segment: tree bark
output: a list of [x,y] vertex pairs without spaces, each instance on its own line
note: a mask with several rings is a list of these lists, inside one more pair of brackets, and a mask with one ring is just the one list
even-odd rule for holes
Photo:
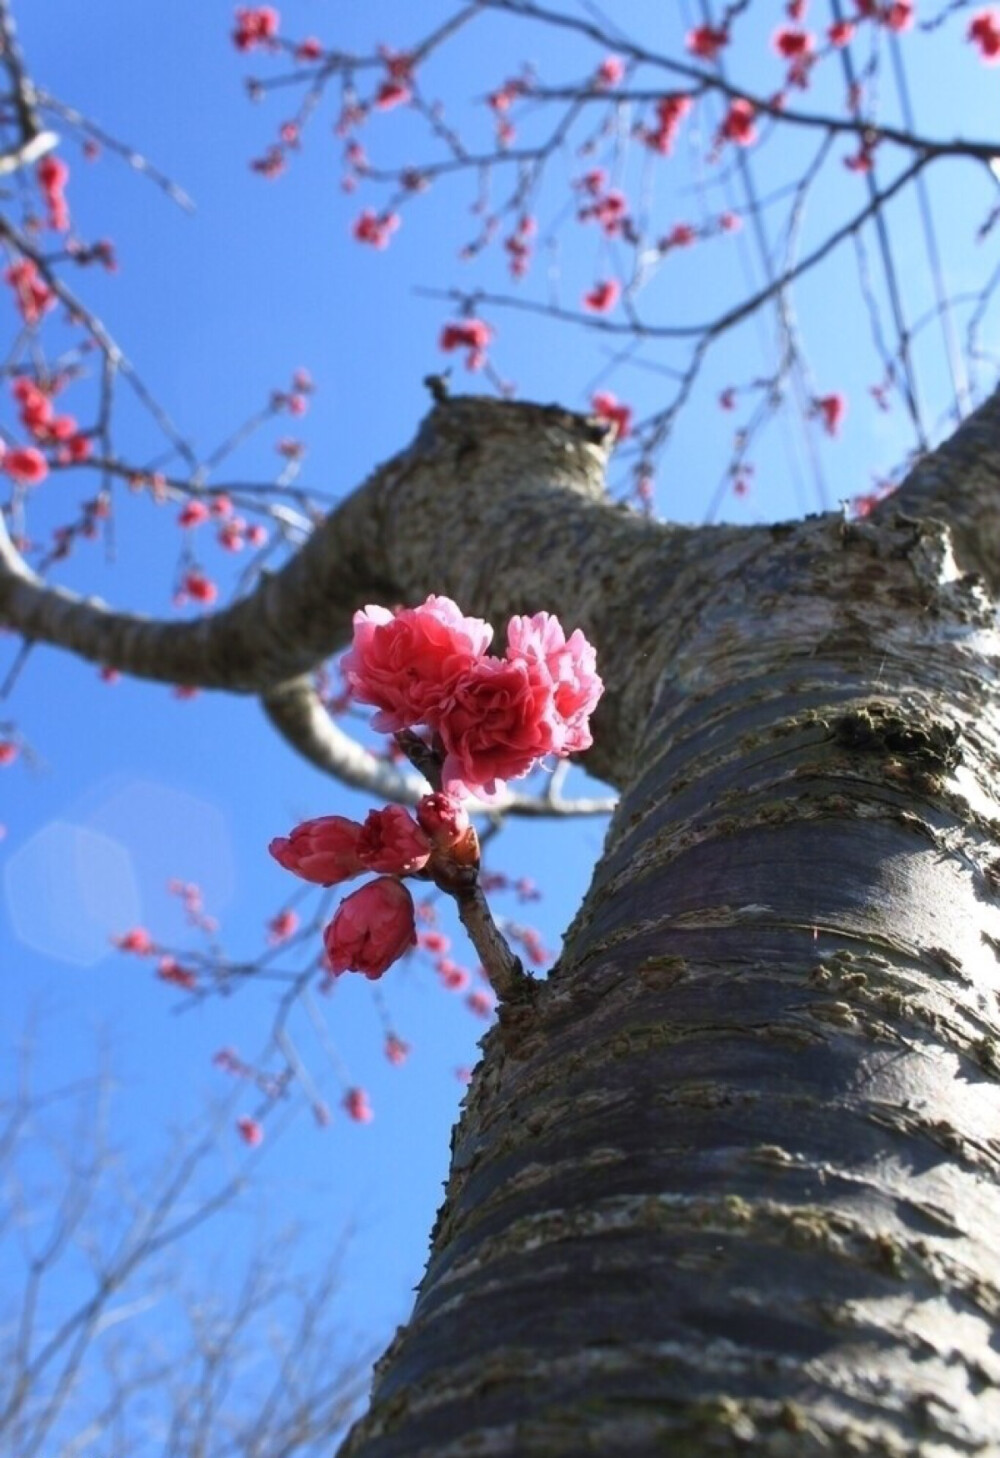
[[556,966],[530,1006],[501,1008],[454,1137],[454,1161],[414,1314],[378,1367],[371,1408],[344,1445],[344,1458],[720,1453],[934,1455],[999,1452],[1000,870],[998,683],[994,595],[1000,588],[1000,395],[994,396],[865,523],[830,516],[771,527],[684,529],[647,521],[606,498],[606,443],[598,423],[556,408],[473,398],[439,401],[414,441],[336,509],[288,564],[234,606],[187,625],[155,623],[49,587],[22,563],[0,524],[0,620],[24,635],[143,676],[259,694],[278,729],[314,762],[341,774],[346,761],[307,674],[348,638],[351,612],[366,601],[418,602],[434,591],[501,625],[510,613],[550,610],[594,641],[606,687],[587,764],[623,792],[603,856]]
[[[559,547],[557,521],[537,548],[530,607],[555,607],[596,637],[613,689],[600,729],[599,767],[623,792],[590,890],[532,1009],[500,1009],[453,1138],[452,1168],[414,1312],[377,1367],[371,1407],[342,1448],[342,1458],[745,1453],[924,1455],[1000,1452],[1000,1239],[1000,874],[998,652],[993,601],[951,556],[948,493],[961,501],[957,536],[984,558],[994,511],[991,469],[979,470],[978,505],[963,476],[970,439],[988,456],[999,440],[996,398],[872,520],[854,524],[833,516],[716,537],[651,528],[657,550],[601,566],[601,527],[573,529],[567,548],[603,579],[590,597],[556,565],[556,603],[540,584]],[[529,607],[525,539],[517,556],[468,568],[462,606]]]

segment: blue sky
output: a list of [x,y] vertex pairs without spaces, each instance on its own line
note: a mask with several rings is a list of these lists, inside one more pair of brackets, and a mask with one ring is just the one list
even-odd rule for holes
[[[450,180],[404,208],[402,227],[385,253],[360,247],[349,234],[360,208],[385,202],[379,189],[346,194],[332,105],[322,106],[286,176],[267,182],[249,170],[291,110],[290,92],[250,105],[241,79],[276,70],[265,56],[234,53],[229,5],[184,0],[162,7],[54,0],[18,14],[22,45],[39,84],[151,159],[196,199],[191,217],[107,150],[88,164],[72,128],[53,120],[72,170],[69,195],[79,235],[114,239],[120,271],[78,270],[68,280],[105,320],[179,428],[206,454],[304,366],[318,387],[305,418],[272,422],[232,456],[220,479],[274,480],[278,437],[294,433],[308,447],[299,483],[336,500],[410,439],[428,403],[421,377],[443,364],[435,341],[452,307],[419,291],[456,285],[512,292],[496,250],[471,265],[456,258],[475,230],[470,179]],[[214,694],[179,703],[166,686],[101,683],[94,667],[42,648],[33,652],[0,716],[13,719],[33,751],[0,775],[3,1036],[12,1048],[30,1014],[37,1016],[37,1077],[49,1086],[92,1068],[103,1029],[120,1089],[114,1116],[118,1142],[138,1167],[160,1159],[171,1128],[193,1121],[232,1090],[210,1060],[221,1045],[256,1058],[274,1019],[273,984],[192,1005],[154,979],[150,963],[113,953],[108,938],[138,922],[177,949],[198,944],[165,886],[171,876],[200,883],[230,955],[253,958],[265,945],[264,923],[296,889],[265,853],[269,839],[310,814],[364,815],[368,802],[320,777],[275,740],[255,703]],[[414,1046],[408,1065],[394,1070],[382,1058],[380,1014],[363,979],[345,979],[323,1010],[337,1057],[331,1061],[301,1018],[296,1026],[311,1071],[334,1107],[346,1081],[368,1088],[377,1118],[360,1128],[339,1112],[325,1131],[307,1113],[270,1134],[245,1209],[303,1226],[294,1257],[307,1271],[350,1225],[344,1324],[374,1341],[405,1315],[446,1169],[448,1134],[462,1090],[454,1070],[474,1061],[481,1024],[416,962],[382,983],[391,1024]],[[797,309],[817,393],[843,389],[850,407],[840,439],[791,423],[774,427],[752,454],[757,470],[748,497],[722,493],[721,514],[739,522],[777,518],[819,508],[809,453],[821,460],[829,506],[867,489],[914,446],[901,403],[883,415],[866,393],[879,377],[849,245],[800,288]],[[614,365],[603,339],[535,315],[493,309],[495,368],[526,397],[584,408],[598,382],[649,414],[665,401],[664,352],[646,346],[638,363]],[[735,419],[717,409],[718,391],[759,377],[775,321],[770,311],[720,344],[658,470],[657,509],[679,520],[701,520],[719,484]],[[482,97],[530,58],[546,80],[587,76],[604,52],[571,37],[515,28],[492,17],[458,37],[426,66],[427,93],[448,98],[448,117],[485,147],[492,126]],[[169,617],[179,542],[175,510],[118,492],[114,553],[88,543],[58,569],[58,581],[122,606]],[[602,844],[600,822],[506,830],[492,864],[545,888],[537,906],[500,898],[498,909],[538,925],[556,949]],[[566,185],[591,159],[559,157],[536,205],[545,244],[521,295],[576,306],[582,291],[616,269],[616,247],[573,221]],[[963,127],[974,136],[996,129],[996,73],[979,65],[957,26],[940,35],[903,41],[921,129],[947,137],[955,128],[949,96],[963,95]],[[658,322],[710,318],[758,266],[749,229],[672,256],[643,297]],[[345,7],[303,0],[281,6],[283,32],[369,53],[379,41],[403,50],[450,10],[444,3],[410,5],[394,0]],[[972,242],[992,195],[983,169],[958,162],[929,177],[949,284],[968,290],[992,269],[995,241]],[[705,196],[704,147],[684,146],[670,165],[632,152],[621,181],[644,195],[662,230],[732,207],[738,179]],[[893,247],[912,321],[932,299],[917,212],[909,202],[891,215]],[[863,183],[838,163],[817,189],[803,228],[802,251],[863,201]],[[781,70],[766,41],[782,7],[760,0],[733,72],[764,92],[777,85]],[[403,109],[373,119],[362,135],[374,163],[387,166],[432,155]],[[32,501],[32,532],[44,536],[97,488],[93,472],[50,479]],[[930,431],[939,435],[951,401],[938,334],[924,330],[915,349]],[[638,0],[607,10],[650,43],[677,48],[686,8]],[[806,144],[774,137],[754,165],[761,193],[780,192],[801,166]],[[163,444],[140,409],[123,397],[118,446],[138,462],[154,462]],[[206,546],[205,567],[231,592],[240,562]],[[80,381],[66,401],[84,420],[93,404],[93,382]],[[257,1215],[242,1214],[225,1226],[231,1259]],[[831,83],[797,104],[837,107],[841,88]],[[225,1114],[219,1167],[240,1155]],[[210,1234],[193,1243],[190,1260],[205,1263],[213,1248]],[[456,365],[455,388],[489,388]],[[529,139],[543,123],[530,112],[519,123]],[[294,970],[309,963],[309,947],[288,958]],[[627,453],[611,476],[625,490]],[[232,1113],[254,1111],[249,1092]],[[8,299],[1,327],[15,331]]]

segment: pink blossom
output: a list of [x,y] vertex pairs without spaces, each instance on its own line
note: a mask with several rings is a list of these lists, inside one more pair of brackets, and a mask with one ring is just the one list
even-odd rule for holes
[[600,64],[595,75],[595,84],[599,87],[615,87],[620,83],[624,75],[625,67],[623,60],[617,55],[609,55]]
[[714,60],[719,50],[729,43],[729,35],[725,28],[704,24],[689,32],[686,39],[686,47],[690,53],[702,59]]
[[432,595],[419,607],[400,609],[394,613],[374,604],[354,614],[354,645],[341,661],[344,677],[353,697],[359,702],[374,705],[378,710],[371,723],[380,732],[391,733],[423,723],[434,723],[458,680],[484,656],[494,630],[481,619],[465,617],[450,598]]
[[494,332],[490,325],[478,318],[469,318],[464,320],[449,322],[442,329],[439,340],[439,347],[446,352],[458,349],[467,349],[466,366],[470,371],[479,370],[485,362],[487,349],[492,340]]
[[422,869],[431,857],[431,843],[422,828],[401,805],[389,805],[369,812],[357,842],[357,854],[367,869],[397,876],[411,874]]
[[232,38],[237,50],[248,51],[260,45],[272,44],[278,31],[280,17],[277,10],[269,6],[237,8],[235,12],[236,26]]
[[657,120],[656,128],[643,130],[641,134],[646,144],[661,155],[670,155],[682,119],[688,114],[693,104],[691,97],[683,94],[671,94],[661,98],[656,104],[655,109]]
[[966,38],[978,47],[981,59],[987,64],[997,64],[1000,60],[1000,14],[993,8],[976,13],[969,25]]
[[891,0],[884,8],[882,19],[887,28],[898,33],[908,30],[914,23],[914,5],[913,0]]
[[236,1128],[243,1141],[250,1147],[257,1147],[262,1143],[264,1136],[263,1126],[256,1120],[248,1116],[242,1116],[237,1121]]
[[366,867],[358,852],[363,829],[360,824],[345,817],[334,815],[312,819],[295,826],[287,837],[273,838],[268,848],[270,854],[287,870],[314,884],[329,886],[345,881],[360,873]]
[[417,944],[423,949],[434,954],[444,954],[450,949],[450,939],[442,933],[434,931],[422,931],[417,934]]
[[682,247],[688,247],[697,241],[697,231],[692,225],[685,223],[677,223],[665,237],[660,240],[659,245],[661,252],[667,251],[671,248]]
[[273,946],[289,939],[299,927],[299,919],[297,913],[291,909],[284,909],[278,913],[268,922],[269,940]]
[[589,718],[603,693],[604,685],[596,670],[596,651],[578,628],[567,639],[558,618],[543,611],[532,617],[516,616],[510,620],[507,635],[507,659],[513,662],[524,661],[544,666],[554,688],[554,751],[559,754],[579,752],[590,747],[593,741],[589,729]]
[[197,973],[183,967],[174,957],[167,955],[160,958],[157,968],[157,975],[161,980],[189,991],[195,990],[197,986]]
[[374,1116],[368,1100],[367,1092],[360,1088],[351,1088],[346,1093],[343,1101],[343,1105],[350,1118],[356,1122],[365,1123],[371,1122]]
[[0,767],[6,767],[13,763],[17,759],[19,752],[19,746],[14,741],[8,740],[0,740]]
[[[442,792],[425,796],[419,801],[416,814],[419,825],[437,849],[448,850],[466,837],[470,828],[470,820],[460,801]],[[424,933],[422,937],[422,944],[430,946],[430,937],[436,937],[443,941],[447,940],[436,933]]]
[[791,60],[799,60],[810,55],[813,49],[814,37],[808,32],[788,27],[781,27],[775,33],[772,39],[773,48],[784,58]]
[[408,103],[412,98],[412,89],[401,80],[388,79],[381,84],[376,92],[374,105],[380,110],[387,110],[399,105]]
[[449,990],[459,992],[464,991],[469,984],[470,976],[466,970],[447,958],[442,958],[437,964],[436,970],[444,987]]
[[134,953],[138,955],[149,955],[154,949],[153,939],[145,928],[136,927],[112,940],[121,951]]
[[53,406],[50,397],[33,382],[24,377],[20,377],[12,384],[12,393],[20,406],[19,414],[22,423],[26,429],[37,435],[44,432],[48,426],[53,414]]
[[483,1018],[488,1018],[492,1015],[494,1008],[494,1002],[490,994],[482,990],[474,990],[467,995],[466,1004],[470,1011]]
[[416,943],[416,935],[413,900],[407,888],[396,877],[384,876],[366,884],[345,899],[324,933],[324,942],[331,971],[336,975],[348,970],[361,972],[372,981],[381,977],[388,967]]
[[387,247],[392,234],[399,228],[401,219],[397,213],[391,212],[378,215],[371,209],[365,208],[355,221],[352,230],[353,236],[357,241],[367,243],[379,250],[383,250]]
[[69,210],[64,195],[64,190],[69,178],[69,167],[62,159],[50,153],[41,159],[36,170],[36,177],[46,202],[49,227],[58,232],[65,232],[69,230],[70,222]]
[[40,451],[33,447],[25,447],[6,451],[0,461],[0,468],[19,484],[31,486],[38,484],[48,476],[49,468],[48,463]]
[[597,282],[583,297],[583,304],[586,309],[595,313],[606,313],[611,311],[617,303],[621,293],[621,285],[615,280],[606,280]]
[[189,500],[183,507],[178,516],[178,524],[184,528],[190,528],[198,525],[207,520],[210,514],[209,507],[203,502],[199,500]]
[[618,441],[625,439],[630,434],[633,412],[631,407],[618,401],[613,392],[595,392],[591,399],[591,408],[597,417],[615,426]]
[[499,792],[498,782],[526,774],[538,760],[555,749],[559,730],[555,709],[553,683],[544,665],[533,659],[518,658],[513,662],[484,657],[459,680],[437,727],[447,754],[442,769],[442,784],[448,794],[479,792],[491,797]]
[[4,278],[14,288],[19,309],[26,324],[33,326],[39,322],[43,314],[53,307],[56,301],[55,293],[40,275],[36,264],[31,259],[21,259],[5,270]]
[[843,20],[834,23],[828,28],[827,35],[831,45],[837,48],[842,48],[848,45],[853,37],[855,30],[854,22]]
[[410,1052],[410,1046],[395,1034],[389,1031],[386,1036],[384,1050],[387,1060],[394,1066],[399,1066],[404,1063]]
[[185,575],[183,581],[183,591],[195,601],[208,604],[215,601],[218,595],[218,586],[197,569],[191,569]]
[[837,435],[847,407],[846,397],[839,393],[833,393],[826,396],[816,398],[813,402],[814,409],[821,416],[825,430],[832,436]]
[[731,102],[727,113],[720,127],[720,138],[730,141],[739,146],[750,146],[756,141],[757,133],[755,123],[756,112],[752,102],[743,98],[734,98]]

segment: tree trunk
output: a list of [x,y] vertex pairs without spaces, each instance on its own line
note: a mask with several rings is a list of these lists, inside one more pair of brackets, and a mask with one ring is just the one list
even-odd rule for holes
[[[630,646],[608,666],[622,688],[603,721],[599,765],[623,791],[593,883],[530,1016],[506,1011],[489,1035],[454,1138],[452,1169],[415,1311],[377,1368],[372,1405],[342,1448],[343,1458],[756,1453],[937,1455],[1000,1451],[996,1314],[1000,1308],[1000,1067],[997,651],[993,606],[977,579],[959,576],[948,542],[946,453],[938,453],[939,495],[919,476],[921,520],[906,516],[907,488],[874,520],[850,525],[837,516],[746,532],[673,534],[635,569],[620,561],[635,618],[617,617]],[[487,589],[459,598],[473,612]]]

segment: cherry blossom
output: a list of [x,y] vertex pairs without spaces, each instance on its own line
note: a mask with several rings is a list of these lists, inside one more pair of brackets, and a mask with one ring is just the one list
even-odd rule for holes
[[119,950],[133,953],[137,955],[148,955],[155,950],[153,940],[148,931],[142,927],[135,927],[112,940]]
[[395,877],[383,876],[366,884],[345,899],[323,934],[330,969],[336,975],[349,970],[360,972],[372,981],[381,977],[391,964],[416,944],[416,934],[413,901],[408,889]]
[[541,611],[532,617],[513,616],[508,626],[507,660],[543,665],[553,687],[554,707],[552,714],[555,753],[563,755],[582,751],[590,747],[593,741],[589,729],[589,718],[603,693],[604,685],[596,670],[596,651],[578,628],[567,639],[558,617]]
[[486,990],[476,989],[468,994],[465,1005],[475,1014],[483,1018],[488,1018],[492,1015],[495,1005],[494,1000]]
[[471,980],[468,971],[449,959],[443,957],[436,965],[436,969],[443,987],[447,990],[457,992],[465,991]]
[[369,812],[357,842],[357,855],[366,869],[401,876],[421,871],[431,857],[432,845],[423,829],[402,806],[391,805]]
[[468,318],[463,320],[449,322],[442,329],[439,339],[439,346],[443,351],[448,352],[459,349],[467,349],[466,368],[473,372],[483,367],[486,359],[486,351],[495,333],[490,325],[478,318]]
[[617,86],[622,80],[625,70],[625,64],[621,57],[614,55],[608,55],[600,64],[595,75],[595,84],[600,87],[605,87],[609,88]]
[[436,719],[439,706],[448,698],[460,678],[483,657],[492,639],[493,629],[481,619],[465,617],[450,598],[431,595],[421,607],[393,612],[373,604],[354,614],[353,646],[340,663],[349,689],[358,702],[374,705],[378,710],[371,723],[379,732],[391,733]]
[[[471,825],[468,815],[460,801],[443,793],[436,793],[422,797],[417,806],[417,820],[422,830],[436,849],[448,850],[461,843],[468,835]],[[440,944],[448,941],[439,933],[424,933],[422,945],[430,946],[432,937]]]
[[669,233],[659,241],[659,248],[662,253],[674,248],[682,248],[692,246],[697,240],[698,235],[696,230],[692,225],[685,223],[676,223]]
[[178,525],[184,528],[192,528],[209,519],[210,511],[209,506],[199,500],[189,500],[183,507],[178,516]]
[[251,1148],[259,1146],[262,1142],[264,1137],[263,1126],[256,1120],[249,1116],[242,1116],[237,1120],[236,1127],[241,1139]]
[[350,1088],[344,1096],[343,1105],[350,1118],[356,1122],[365,1123],[371,1122],[374,1116],[368,1100],[368,1094],[361,1088]]
[[384,1050],[386,1059],[394,1066],[400,1066],[405,1062],[411,1050],[409,1045],[395,1034],[391,1032],[386,1035]]
[[814,411],[821,417],[825,429],[832,437],[837,435],[847,408],[846,398],[841,393],[833,393],[828,395],[816,398],[813,402]]
[[662,98],[655,104],[655,112],[657,119],[657,126],[652,129],[641,129],[640,134],[648,147],[662,155],[670,155],[681,121],[691,110],[693,103],[691,97],[685,94],[672,94]]
[[245,52],[262,45],[273,45],[279,27],[280,19],[279,12],[271,6],[237,8],[235,12],[236,25],[232,38],[237,49]]
[[26,324],[33,326],[37,325],[45,313],[54,306],[56,299],[55,293],[40,275],[37,265],[30,259],[22,259],[5,269],[4,278],[14,288],[19,309]]
[[190,569],[183,578],[183,591],[195,601],[200,603],[209,604],[215,601],[218,596],[218,586],[197,569]]
[[34,447],[23,447],[5,451],[0,460],[0,468],[18,484],[28,486],[35,486],[45,479],[49,472],[49,465],[44,455]]
[[731,102],[727,113],[720,128],[720,137],[739,146],[750,146],[756,141],[757,135],[755,120],[756,112],[752,102],[743,98],[734,98]]
[[987,64],[993,65],[1000,62],[1000,11],[989,9],[977,13],[970,23],[967,33],[967,39],[978,47],[981,59]]
[[595,392],[591,398],[591,409],[597,417],[614,425],[618,440],[623,440],[630,434],[633,412],[631,407],[619,401],[613,393],[607,391]]
[[8,739],[0,739],[0,767],[5,767],[10,765],[17,759],[19,752],[19,747],[17,743]]
[[716,27],[706,23],[688,32],[686,39],[686,47],[690,53],[702,59],[713,60],[721,49],[729,43],[729,36],[725,27]]
[[902,32],[912,27],[915,17],[915,6],[912,0],[893,0],[884,7],[882,14],[883,23],[893,32]]
[[48,225],[53,231],[68,232],[70,225],[70,216],[64,193],[65,187],[69,177],[69,167],[62,159],[50,153],[39,161],[36,171],[36,177],[46,203]]
[[809,32],[789,27],[781,27],[775,33],[772,39],[773,46],[779,55],[788,60],[800,59],[811,54],[814,43],[814,38]]
[[606,280],[597,282],[583,297],[583,306],[592,313],[606,313],[611,311],[615,306],[621,294],[621,285],[615,280]]
[[363,829],[359,823],[342,816],[332,815],[309,820],[294,827],[288,836],[272,839],[268,848],[270,854],[284,868],[314,884],[330,886],[352,878],[365,868],[357,850]]
[[380,251],[387,248],[392,235],[400,226],[400,216],[394,212],[377,214],[371,209],[365,208],[355,221],[352,228],[352,234],[357,241],[369,244]]
[[271,944],[275,945],[287,940],[298,930],[299,920],[297,913],[291,909],[284,909],[278,913],[268,922],[269,940]]
[[157,968],[157,977],[170,984],[189,991],[196,990],[198,978],[195,972],[185,968],[172,956],[166,955],[160,958]]

